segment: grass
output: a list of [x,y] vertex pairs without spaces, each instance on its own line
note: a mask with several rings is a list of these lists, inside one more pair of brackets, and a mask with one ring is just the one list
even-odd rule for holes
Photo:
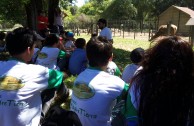
[[[148,41],[138,40],[129,39],[129,38],[114,37],[113,39],[114,39],[113,47],[114,47],[113,51],[113,55],[114,55],[113,61],[117,64],[121,71],[122,72],[126,65],[132,62],[130,60],[129,58],[130,52],[134,49],[138,47],[142,47],[142,48],[146,49],[148,48],[150,43]],[[64,80],[64,82],[67,86],[67,87],[71,89],[73,85],[73,83],[76,78],[75,76],[69,76],[68,78]],[[0,53],[0,60],[7,60],[9,56],[10,55],[6,52],[2,52],[4,53]],[[76,36],[75,38],[79,38],[81,37],[86,39],[87,42],[90,38],[90,36],[84,34],[80,36]],[[69,109],[70,99],[71,98],[69,98],[65,105],[65,108],[68,109]]]

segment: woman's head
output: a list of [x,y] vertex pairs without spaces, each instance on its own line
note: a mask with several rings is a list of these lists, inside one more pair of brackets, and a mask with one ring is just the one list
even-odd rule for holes
[[152,47],[146,50],[141,66],[143,67],[132,80],[132,83],[135,82],[136,99],[138,100],[138,104],[139,117],[143,119],[139,122],[140,126],[146,126],[155,125],[160,126],[168,124],[169,125],[186,125],[190,121],[194,121],[194,97],[193,74],[192,76],[193,70],[194,56],[192,48],[190,44],[179,37],[175,36],[170,36],[164,38],[160,40]]
[[193,58],[193,52],[190,44],[179,37],[175,36],[169,36],[171,37],[167,37],[160,40],[151,48],[147,50],[145,54],[145,58],[143,61],[143,67],[145,67],[145,69],[149,69],[153,71],[156,70],[159,72],[159,71],[163,71],[169,74],[187,74],[192,72]]

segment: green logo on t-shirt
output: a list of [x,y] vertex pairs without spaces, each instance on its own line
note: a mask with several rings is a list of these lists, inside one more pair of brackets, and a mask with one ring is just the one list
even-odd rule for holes
[[73,87],[73,91],[75,96],[81,99],[88,99],[94,96],[95,94],[94,88],[90,85],[82,83],[76,83]]
[[1,77],[0,80],[0,89],[3,90],[17,90],[22,88],[23,86],[24,88],[24,83],[23,85],[21,80],[11,76],[4,76],[6,77]]
[[43,59],[47,58],[48,57],[46,53],[41,52],[38,54],[38,58]]

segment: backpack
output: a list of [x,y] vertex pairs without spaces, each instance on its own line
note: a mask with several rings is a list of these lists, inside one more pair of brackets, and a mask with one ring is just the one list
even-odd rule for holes
[[80,122],[79,118],[75,112],[68,110],[63,109],[60,105],[56,105],[56,106],[51,107],[46,115],[42,121],[42,122],[41,126],[82,126],[81,121]]

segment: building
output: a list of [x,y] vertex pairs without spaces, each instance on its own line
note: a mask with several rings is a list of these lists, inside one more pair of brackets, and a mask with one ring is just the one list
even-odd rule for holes
[[182,35],[189,35],[190,30],[190,26],[186,25],[186,24],[190,18],[194,18],[194,11],[186,7],[180,7],[172,5],[172,6],[167,9],[159,15],[158,24],[158,26],[163,25],[170,23],[171,23],[177,26],[177,34]]

